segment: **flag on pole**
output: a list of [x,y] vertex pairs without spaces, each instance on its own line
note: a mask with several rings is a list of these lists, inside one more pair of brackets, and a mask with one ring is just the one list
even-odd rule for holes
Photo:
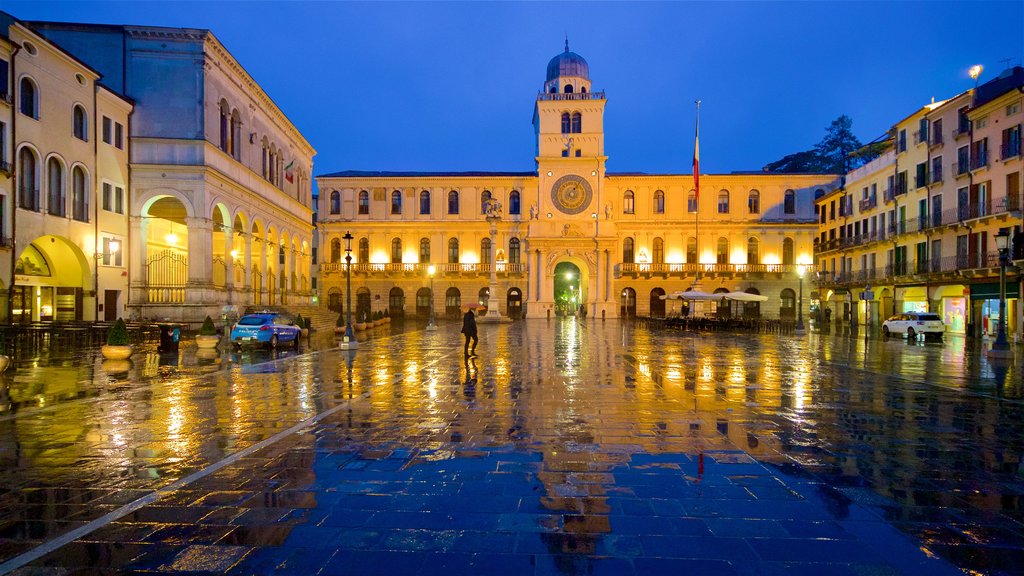
[[294,173],[293,169],[294,161],[293,159],[289,164],[285,166],[285,179],[290,183],[294,183]]
[[693,160],[693,173],[695,189],[695,199],[699,199],[699,112],[700,100],[696,101],[697,109],[695,132],[695,146]]

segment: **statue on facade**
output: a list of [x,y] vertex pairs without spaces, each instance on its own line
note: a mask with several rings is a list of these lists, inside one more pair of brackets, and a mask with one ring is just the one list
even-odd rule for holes
[[606,203],[605,210],[606,221],[607,220],[609,220],[611,216],[611,208],[610,203]]
[[536,205],[537,204],[534,204],[530,206],[529,215],[530,213],[530,219],[537,219],[538,217],[538,209]]
[[485,213],[486,218],[502,218],[502,204],[495,199],[491,198],[486,202]]

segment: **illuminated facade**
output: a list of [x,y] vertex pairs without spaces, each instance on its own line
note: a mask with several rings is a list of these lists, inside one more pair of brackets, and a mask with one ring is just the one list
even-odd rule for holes
[[[1024,246],[1021,242],[1021,145],[1023,68],[1017,67],[978,87],[942,102],[926,105],[892,127],[888,149],[882,156],[848,175],[845,189],[834,191],[818,200],[821,226],[816,246],[822,304],[832,309],[832,318],[876,327],[892,314],[910,311],[930,311],[939,313],[951,334],[995,335],[999,308],[999,265],[994,236],[1004,230],[1013,237],[1013,260],[1024,259]],[[1009,334],[1020,335],[1019,279],[1011,275],[1007,286]]]
[[136,104],[125,134],[130,152],[131,175],[125,182],[130,223],[128,315],[137,318],[168,318],[196,322],[208,315],[218,317],[224,305],[303,305],[313,301],[309,273],[312,257],[312,200],[311,179],[313,148],[280,109],[211,32],[200,29],[31,22],[32,28],[97,69],[111,89],[130,98]]
[[[818,230],[813,198],[832,190],[834,175],[723,174],[701,176],[699,204],[691,174],[607,173],[603,123],[606,93],[592,90],[587,61],[567,49],[548,63],[546,80],[534,103],[537,172],[338,172],[319,176],[320,299],[329,306],[340,307],[344,292],[344,233],[353,233],[353,300],[357,315],[386,308],[394,315],[428,316],[432,306],[438,315],[457,315],[464,304],[486,304],[491,267],[496,265],[501,313],[514,317],[542,318],[561,313],[609,317],[641,315],[662,316],[679,310],[658,296],[694,286],[706,291],[747,291],[769,297],[768,302],[730,309],[732,315],[793,318],[796,314],[799,265],[812,265],[812,243]],[[493,244],[484,210],[491,199],[499,201],[504,211]],[[427,274],[430,264],[436,268],[432,294]]]
[[0,317],[14,322],[113,319],[123,316],[128,299],[127,255],[129,224],[127,209],[128,158],[126,129],[134,104],[102,84],[102,75],[16,19],[0,11],[0,247]]

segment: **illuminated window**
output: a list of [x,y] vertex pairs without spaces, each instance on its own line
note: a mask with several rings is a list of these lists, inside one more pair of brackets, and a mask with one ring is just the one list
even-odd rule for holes
[[665,196],[663,190],[657,190],[654,194],[654,213],[659,214],[664,214],[665,208]]
[[358,199],[358,214],[364,215],[369,213],[369,195],[367,190],[363,190],[359,192]]
[[635,201],[634,192],[631,190],[627,190],[624,195],[623,212],[625,214],[635,214],[634,201]]

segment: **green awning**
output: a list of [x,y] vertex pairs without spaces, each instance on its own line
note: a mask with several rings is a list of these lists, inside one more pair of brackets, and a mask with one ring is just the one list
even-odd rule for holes
[[[984,300],[999,299],[1000,295],[999,285],[998,281],[993,283],[975,284],[968,285],[971,301]],[[1006,296],[1008,299],[1019,298],[1019,282],[1006,281]]]

